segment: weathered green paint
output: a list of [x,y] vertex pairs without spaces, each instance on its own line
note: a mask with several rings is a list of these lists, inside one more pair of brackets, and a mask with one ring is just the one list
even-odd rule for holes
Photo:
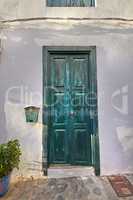
[[49,127],[50,149],[49,162],[52,163],[78,164],[82,164],[91,165],[91,133],[89,115],[89,109],[87,105],[85,105],[85,98],[89,91],[89,80],[88,73],[89,69],[89,64],[88,60],[89,58],[87,54],[65,54],[56,53],[50,56],[50,67],[49,65],[50,73],[50,77],[49,77],[51,89],[49,90],[50,100],[50,122],[51,126]]
[[61,7],[84,7],[91,6],[95,6],[95,0],[47,0],[47,4],[48,6]]
[[[82,47],[78,48],[72,47],[64,47],[66,48],[58,47],[45,47],[43,52],[45,61],[44,62],[44,85],[48,87],[44,100],[44,105],[47,101],[47,113],[45,109],[45,111],[48,115],[47,120],[43,116],[43,120],[48,126],[48,143],[45,137],[45,141],[47,145],[48,152],[44,155],[47,156],[47,164],[56,163],[79,165],[94,165],[96,173],[98,176],[100,173],[99,146],[98,131],[97,115],[91,115],[97,112],[97,99],[95,99],[96,105],[92,106],[91,100],[89,100],[89,106],[88,106],[82,102],[88,94],[92,96],[95,91],[95,96],[97,93],[96,76],[95,47],[90,47],[86,48]],[[46,144],[43,143],[45,150],[46,148]],[[72,99],[76,99],[72,102],[71,101]],[[93,95],[91,99],[94,100]],[[49,89],[52,87],[54,89]]]

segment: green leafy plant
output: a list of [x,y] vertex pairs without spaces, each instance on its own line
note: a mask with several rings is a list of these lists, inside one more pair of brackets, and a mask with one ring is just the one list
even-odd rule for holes
[[4,144],[0,144],[0,178],[2,178],[2,177],[10,174],[14,168],[15,168],[19,169],[19,165],[21,153],[20,145],[18,140],[10,140],[9,142]]

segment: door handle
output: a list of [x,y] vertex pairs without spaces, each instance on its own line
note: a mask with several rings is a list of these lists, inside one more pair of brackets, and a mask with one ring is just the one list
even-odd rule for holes
[[71,111],[70,114],[70,116],[74,116],[74,111]]

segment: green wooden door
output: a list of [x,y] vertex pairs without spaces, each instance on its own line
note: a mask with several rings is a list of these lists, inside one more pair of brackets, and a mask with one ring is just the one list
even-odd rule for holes
[[50,107],[49,136],[49,163],[61,164],[86,165],[92,165],[91,152],[91,132],[89,112],[88,98],[89,94],[89,55],[84,53],[82,54],[51,54],[50,59],[50,75],[49,79],[50,83],[49,94]]

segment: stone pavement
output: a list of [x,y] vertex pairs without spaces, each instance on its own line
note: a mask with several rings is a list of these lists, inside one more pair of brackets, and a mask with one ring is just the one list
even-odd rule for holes
[[[21,180],[16,183],[12,184],[8,193],[5,197],[1,198],[1,200],[133,200],[133,197],[123,198],[118,198],[111,186],[106,177],[99,177],[91,176],[91,175],[87,177],[81,177],[73,178],[75,177],[56,179],[53,178],[49,179],[35,179]],[[133,175],[128,175],[129,180],[133,183]]]

